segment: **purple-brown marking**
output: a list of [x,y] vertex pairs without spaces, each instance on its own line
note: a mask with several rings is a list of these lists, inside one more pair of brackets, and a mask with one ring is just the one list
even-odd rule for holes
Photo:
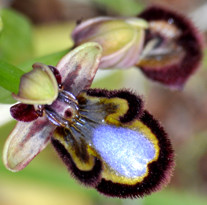
[[63,85],[61,85],[62,79],[60,73],[57,69],[58,68],[53,67],[55,66],[48,65],[49,69],[50,68],[54,75],[57,81],[59,88]]

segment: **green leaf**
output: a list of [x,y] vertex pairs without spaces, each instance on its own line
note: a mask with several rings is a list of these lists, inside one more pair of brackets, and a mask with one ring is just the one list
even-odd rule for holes
[[17,93],[20,81],[20,77],[24,74],[24,72],[18,68],[12,65],[2,61],[0,61],[0,86],[7,90],[11,92]]
[[11,92],[1,87],[0,88],[0,103],[3,104],[12,104],[16,102],[16,100],[14,100],[11,96]]
[[27,19],[26,17],[15,11],[10,9],[2,9],[0,10],[0,14],[2,21],[2,25],[1,23],[0,28],[2,27],[2,29],[0,37],[0,59],[3,59],[8,62],[14,63],[19,63],[32,57],[33,53],[32,34],[32,28],[30,23]]

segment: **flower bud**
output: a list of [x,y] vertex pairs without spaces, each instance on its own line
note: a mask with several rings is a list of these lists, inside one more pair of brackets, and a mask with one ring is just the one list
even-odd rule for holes
[[121,68],[133,66],[139,60],[140,54],[143,48],[144,40],[145,30],[148,26],[147,21],[137,18],[133,18],[125,19],[106,17],[98,17],[100,18],[95,18],[87,20],[78,25],[74,30],[72,34],[72,37],[75,42],[76,46],[84,43],[90,41],[99,43],[103,47],[103,52],[100,65],[99,67],[102,68],[114,67]]

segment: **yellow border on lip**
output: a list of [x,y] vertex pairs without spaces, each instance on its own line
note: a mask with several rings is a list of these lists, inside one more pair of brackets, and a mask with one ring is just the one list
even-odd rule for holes
[[147,137],[154,146],[155,151],[155,155],[153,159],[147,163],[146,167],[147,166],[145,174],[141,176],[134,178],[129,178],[120,175],[113,170],[105,163],[104,164],[104,169],[102,172],[102,178],[104,178],[106,180],[111,181],[114,183],[124,184],[131,185],[135,185],[135,184],[143,181],[145,177],[147,177],[149,173],[149,170],[148,165],[157,160],[159,156],[160,148],[158,144],[159,143],[157,138],[156,137],[147,126],[140,121],[138,119],[128,126],[123,126],[123,127],[131,129],[135,131],[141,132],[143,135]]
[[[90,146],[87,143],[87,147],[86,149],[88,153],[89,157],[88,161],[84,162],[86,161],[81,160],[81,158],[76,155],[75,150],[72,145],[68,142],[66,142],[66,141],[62,135],[55,131],[54,131],[53,135],[54,139],[58,140],[64,147],[67,151],[78,169],[81,171],[91,171],[93,168],[95,164],[95,159],[93,155],[91,155],[88,147]],[[62,129],[64,129],[63,127]]]

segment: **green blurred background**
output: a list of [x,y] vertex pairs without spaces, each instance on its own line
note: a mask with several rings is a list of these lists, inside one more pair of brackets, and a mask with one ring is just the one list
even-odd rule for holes
[[[205,55],[201,67],[188,81],[183,91],[172,91],[147,79],[136,67],[127,70],[99,71],[92,86],[109,89],[130,88],[143,96],[147,108],[154,116],[160,120],[171,138],[176,154],[176,168],[170,185],[163,190],[142,199],[130,200],[111,199],[101,195],[94,190],[83,187],[71,178],[65,166],[50,145],[32,161],[30,165],[18,173],[13,173],[6,170],[0,159],[0,205],[43,205],[47,204],[54,205],[64,205],[68,204],[79,205],[117,205],[158,205],[180,205],[186,204],[207,205],[207,97],[206,93],[207,87],[207,60]],[[206,39],[207,21],[202,21],[207,18],[207,5],[206,0],[196,0],[192,1],[184,0],[145,0],[60,0],[0,0],[0,59],[16,66],[26,71],[31,68],[32,63],[37,61],[49,64],[55,65],[73,44],[70,35],[76,20],[105,15],[118,16],[132,16],[137,14],[147,6],[156,3],[162,4],[188,15],[202,31]],[[9,93],[0,86],[0,102],[5,105],[0,105],[0,131],[1,135],[0,150],[2,150],[6,138],[16,123],[9,118],[9,108],[8,103],[13,103]]]

